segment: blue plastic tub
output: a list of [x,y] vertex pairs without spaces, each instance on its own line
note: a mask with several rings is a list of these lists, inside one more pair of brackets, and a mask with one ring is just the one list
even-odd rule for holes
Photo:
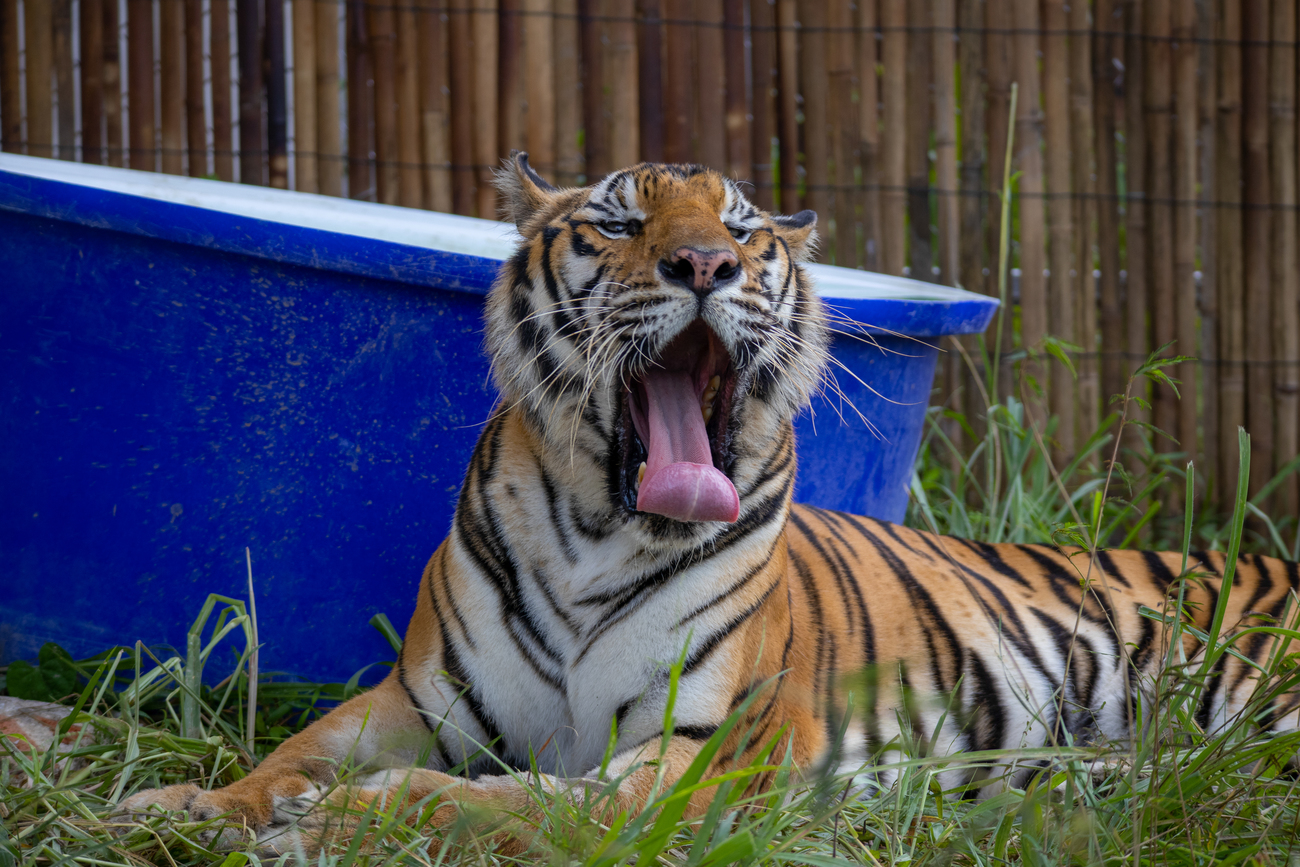
[[[0,659],[30,657],[50,639],[79,654],[137,641],[178,646],[209,592],[245,597],[244,547],[252,549],[264,667],[339,680],[392,652],[366,622],[379,611],[404,627],[424,562],[447,532],[468,454],[495,400],[479,335],[482,300],[515,234],[504,224],[309,195],[0,154],[0,354],[3,418],[0,422]],[[901,279],[821,266],[813,269],[828,302],[876,335],[879,346],[848,336],[836,341],[838,384],[877,431],[837,403],[820,400],[800,421],[799,501],[900,520],[936,362],[936,336],[982,331],[997,305],[989,298]]]

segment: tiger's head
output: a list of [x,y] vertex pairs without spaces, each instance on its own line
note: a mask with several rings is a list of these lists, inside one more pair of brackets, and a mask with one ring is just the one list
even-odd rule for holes
[[794,469],[791,421],[820,383],[827,356],[828,330],[822,306],[799,263],[808,260],[816,241],[814,211],[774,217],[750,203],[735,182],[700,166],[643,164],[610,175],[590,187],[561,190],[550,185],[529,168],[527,154],[514,153],[497,179],[507,213],[524,240],[501,270],[488,303],[488,343],[504,407],[521,410],[531,430],[557,460],[595,465],[604,502],[588,504],[613,519],[638,523],[653,537],[706,539],[755,509],[785,508]]

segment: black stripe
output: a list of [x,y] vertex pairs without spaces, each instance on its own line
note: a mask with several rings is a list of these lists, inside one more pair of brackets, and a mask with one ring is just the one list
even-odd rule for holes
[[816,633],[815,671],[821,671],[825,647],[826,626],[821,597],[816,585],[816,579],[808,565],[798,553],[791,549],[788,555],[789,561],[794,568],[794,573],[799,579],[810,608]]
[[960,539],[953,537],[946,537],[965,545],[980,557],[985,560],[994,571],[1003,576],[1028,589],[1035,590],[1033,583],[1026,578],[1021,572],[1007,563],[998,550],[998,546],[972,540]]
[[673,737],[681,736],[696,741],[708,741],[719,729],[720,725],[696,725],[674,726],[673,731]]
[[1159,553],[1151,551],[1144,551],[1140,553],[1147,568],[1149,578],[1153,584],[1161,590],[1162,595],[1168,592],[1169,588],[1176,584],[1179,578],[1167,564]]
[[641,700],[642,696],[638,695],[627,699],[621,703],[617,709],[614,717],[617,729],[621,730],[627,715],[636,704]]
[[[1256,612],[1256,605],[1273,591],[1275,584],[1269,569],[1269,558],[1256,554],[1254,572],[1256,576],[1255,587],[1250,599],[1242,610],[1243,614],[1239,621],[1241,628],[1248,625],[1245,621],[1252,613],[1263,614],[1267,612]],[[1271,637],[1266,633],[1257,633],[1249,638],[1248,644],[1243,653],[1252,660],[1259,661],[1259,654]],[[1236,675],[1226,691],[1226,695],[1231,696],[1251,674],[1252,668],[1240,664]]]
[[[1037,642],[1029,634],[1021,618],[1021,606],[1007,597],[1002,587],[981,572],[950,558],[948,564],[958,566],[958,575],[963,581],[971,595],[982,608],[991,625],[997,626],[1013,647],[1020,653],[1048,680],[1052,679],[1052,668],[1043,659],[1038,650]],[[967,579],[973,579],[990,594],[998,604],[999,609],[996,613],[989,607],[989,601],[972,587]],[[938,555],[944,554],[931,534],[917,533],[918,537]],[[948,537],[942,537],[947,541],[966,541]]]
[[432,733],[436,733],[436,725],[429,719],[430,715],[421,703],[407,681],[404,659],[405,643],[397,661],[397,670],[399,682],[406,693],[413,708],[428,730]]
[[[1091,590],[1080,590],[1080,574],[1056,561],[1042,545],[1024,545],[1019,548],[1024,554],[1040,566],[1054,595],[1065,605],[1080,612],[1083,617],[1095,624],[1103,627],[1110,632],[1114,643],[1113,652],[1118,656],[1122,651],[1120,638],[1117,632],[1118,624],[1103,596]],[[1079,596],[1075,596],[1073,591],[1079,591]]]
[[453,683],[462,687],[460,697],[475,720],[483,730],[485,735],[484,744],[499,743],[501,736],[500,727],[491,713],[481,704],[453,642],[444,625],[442,630],[444,670]]
[[[938,692],[949,693],[954,689],[964,665],[965,650],[958,636],[930,595],[905,563],[886,545],[860,521],[854,521],[852,516],[846,516],[875,547],[881,558],[908,594],[916,609],[914,613],[922,627],[925,639],[930,651],[931,670]],[[945,678],[942,669],[937,666],[947,660],[954,674],[951,678]]]
[[760,574],[770,563],[774,547],[767,552],[767,554],[754,567],[750,569],[740,581],[730,585],[711,599],[697,607],[688,614],[679,619],[671,628],[675,630],[681,627],[701,614],[728,600]]
[[722,628],[712,634],[688,656],[684,662],[681,677],[687,676],[705,662],[722,642],[726,638],[739,628],[751,617],[762,608],[780,582],[775,582],[748,608],[735,617]]
[[[446,559],[449,546],[444,544],[440,547],[439,562],[439,574],[441,578],[441,585],[446,594],[451,607],[452,614],[458,624],[467,644],[471,650],[476,650],[477,646],[473,635],[459,608],[449,585],[446,581]],[[444,615],[439,604],[434,585],[434,577],[432,572],[426,585],[429,593],[430,602],[435,615],[440,624],[445,620]]]
[[[968,706],[974,709],[975,717],[972,723],[977,734],[975,750],[991,750],[1013,745],[1005,743],[1007,737],[1006,724],[1006,716],[996,682],[978,652],[970,654],[971,671],[974,677],[974,691]],[[981,725],[987,718],[987,728]]]
[[1097,562],[1104,574],[1115,580],[1123,586],[1127,588],[1131,588],[1131,583],[1118,567],[1110,553],[1103,550],[1096,552]]
[[564,524],[560,513],[558,496],[554,482],[539,461],[538,469],[549,513],[556,537],[566,560],[571,564],[577,564],[579,557],[568,535],[564,530]]
[[794,452],[792,441],[792,428],[787,427],[773,454],[769,457],[757,475],[754,481],[741,496],[744,498],[749,496],[778,476],[787,473],[793,464]]
[[[463,491],[455,516],[455,525],[465,550],[478,570],[496,590],[512,638],[518,650],[538,676],[558,691],[563,691],[563,685],[554,673],[546,670],[515,631],[516,626],[557,665],[560,661],[560,654],[549,646],[542,628],[534,620],[521,594],[516,563],[485,490],[483,479],[486,471],[495,471],[495,459],[500,431],[498,426],[490,435],[485,431],[484,439],[491,439],[491,459],[485,467],[477,461],[474,467],[479,496],[471,500],[467,497],[468,485]],[[474,515],[475,505],[482,514]]]
[[[865,605],[861,592],[844,557],[839,550],[829,549],[822,539],[800,515],[800,510],[792,510],[790,517],[790,524],[799,531],[820,558],[833,579],[842,599],[849,599],[851,594],[856,605],[858,618],[866,619]],[[815,509],[807,509],[806,513],[820,522],[831,538],[824,540],[829,542],[837,538],[847,548],[849,547],[842,537],[830,526],[826,511]],[[845,612],[850,632],[855,630],[854,608],[846,607]]]
[[582,597],[576,604],[588,606],[613,604],[613,612],[624,608],[638,597],[657,589],[687,569],[711,559],[714,555],[736,544],[755,530],[762,527],[780,512],[785,503],[789,488],[788,483],[782,489],[757,505],[714,539],[677,557],[673,562],[662,568],[646,574],[630,586]]

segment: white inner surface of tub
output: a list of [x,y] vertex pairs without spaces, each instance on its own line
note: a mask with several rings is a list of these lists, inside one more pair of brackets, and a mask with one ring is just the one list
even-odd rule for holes
[[[511,255],[520,238],[514,227],[501,222],[256,186],[0,153],[0,170],[278,223],[425,248],[501,260]],[[826,265],[809,265],[808,269],[821,296],[848,300],[895,299],[948,303],[978,297],[968,292],[904,278]]]

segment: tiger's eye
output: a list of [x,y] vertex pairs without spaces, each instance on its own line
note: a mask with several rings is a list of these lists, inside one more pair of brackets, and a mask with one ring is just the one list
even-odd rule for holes
[[743,244],[747,242],[752,233],[748,228],[738,227],[728,227],[730,233],[739,243]]
[[612,221],[602,223],[600,227],[610,234],[627,234],[629,230],[629,224],[625,222]]

